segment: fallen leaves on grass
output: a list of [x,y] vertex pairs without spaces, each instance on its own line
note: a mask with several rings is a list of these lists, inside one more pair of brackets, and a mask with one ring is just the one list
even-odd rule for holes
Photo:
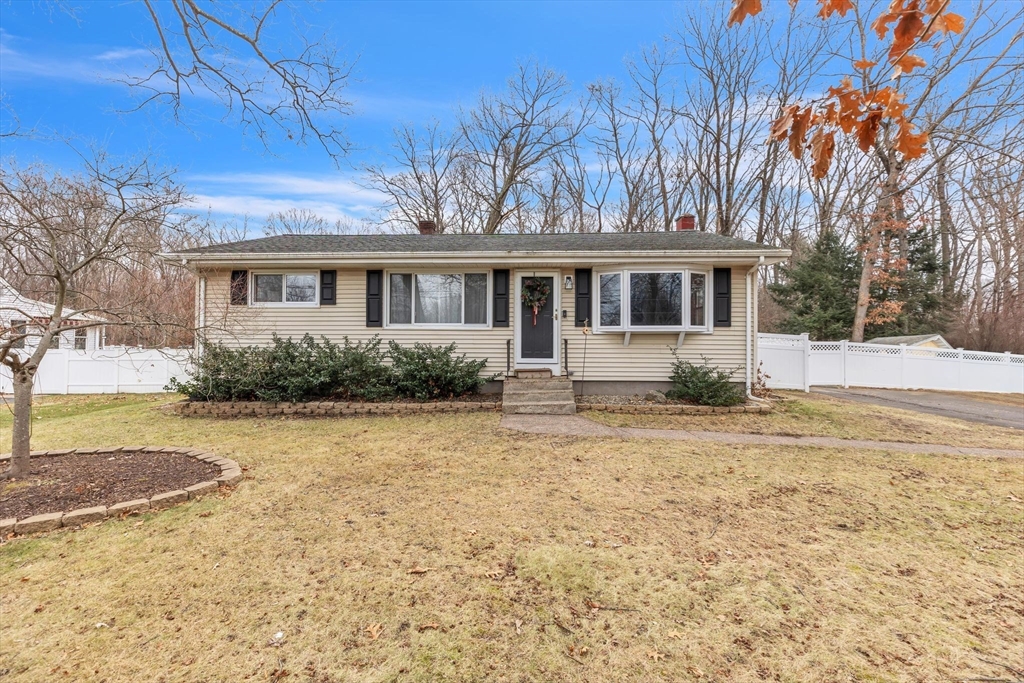
[[429,567],[422,567],[418,565],[407,571],[408,574],[421,575],[433,570],[433,568]]
[[376,641],[384,630],[382,623],[374,623],[367,626],[364,630],[370,638],[371,640]]
[[647,652],[647,656],[656,662],[665,659],[667,655],[658,651],[657,649],[652,649]]
[[417,629],[420,633],[426,630],[437,630],[440,628],[440,624],[436,622],[432,622],[428,623],[424,623],[417,627]]

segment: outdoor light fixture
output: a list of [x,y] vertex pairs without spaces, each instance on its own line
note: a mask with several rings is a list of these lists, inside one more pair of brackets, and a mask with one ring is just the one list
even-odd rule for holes
[[564,289],[568,291],[573,289],[573,276],[567,274],[564,279]]

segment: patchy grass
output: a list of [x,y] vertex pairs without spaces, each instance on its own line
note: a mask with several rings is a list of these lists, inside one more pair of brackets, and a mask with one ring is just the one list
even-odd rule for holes
[[593,411],[584,413],[587,418],[615,427],[666,428],[794,436],[829,436],[848,439],[864,439],[903,442],[947,444],[957,446],[1024,449],[1024,431],[970,422],[962,420],[838,399],[820,394],[797,392],[777,392],[787,400],[775,404],[775,412],[768,414],[679,415],[651,415],[608,413]]
[[[179,400],[183,397],[173,394],[121,394],[101,395],[89,394],[81,395],[53,396],[49,395],[33,397],[33,420],[36,425],[38,421],[54,418],[65,418],[118,409],[124,407],[142,405],[160,405],[172,400]],[[13,395],[0,396],[0,429],[10,429],[13,422]],[[0,442],[0,451],[6,452],[10,450],[9,439]]]
[[1024,625],[1024,511],[1021,461],[804,448],[756,448],[697,443],[542,437],[506,432],[492,414],[308,421],[183,419],[152,409],[152,403],[93,399],[107,408],[39,421],[34,438],[38,448],[127,442],[191,445],[236,458],[248,468],[247,481],[231,495],[209,498],[155,514],[9,542],[0,547],[0,669],[13,681],[480,681],[855,681],[953,680],[1007,674],[978,658],[1020,666]]

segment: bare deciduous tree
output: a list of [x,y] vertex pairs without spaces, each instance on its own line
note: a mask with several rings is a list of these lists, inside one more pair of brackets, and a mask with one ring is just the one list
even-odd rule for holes
[[27,286],[26,295],[52,304],[52,313],[46,317],[22,314],[29,324],[16,327],[8,323],[0,328],[0,363],[11,371],[14,388],[14,418],[11,466],[4,476],[22,476],[28,468],[33,379],[53,338],[66,329],[72,316],[79,318],[74,326],[159,327],[169,323],[160,317],[154,299],[163,293],[149,279],[135,287],[92,289],[85,284],[100,270],[116,270],[127,274],[152,272],[135,266],[155,255],[151,236],[183,202],[185,196],[170,174],[152,169],[146,161],[115,163],[101,155],[88,162],[81,175],[67,175],[39,167],[18,167],[10,163],[0,170],[0,242],[5,272]]
[[467,160],[474,193],[487,212],[481,232],[494,234],[510,216],[525,207],[509,201],[516,195],[523,196],[522,188],[531,183],[553,157],[561,153],[585,128],[589,120],[589,107],[585,101],[573,103],[570,85],[563,75],[534,63],[520,64],[514,76],[509,79],[506,92],[499,94],[483,94],[475,107],[461,112],[459,129],[463,154]]
[[348,234],[356,231],[356,221],[352,219],[338,219],[332,222],[309,209],[303,208],[292,208],[285,211],[277,212],[268,216],[263,225],[263,233],[267,236],[284,235],[288,234],[297,235],[323,235]]

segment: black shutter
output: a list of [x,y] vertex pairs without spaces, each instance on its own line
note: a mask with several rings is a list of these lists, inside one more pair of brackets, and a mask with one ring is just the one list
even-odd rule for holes
[[320,305],[336,305],[336,284],[337,270],[320,270]]
[[366,327],[383,327],[383,270],[368,270],[366,273]]
[[230,278],[230,304],[243,306],[248,304],[248,270],[232,270]]
[[591,324],[592,306],[592,273],[591,269],[575,269],[575,327],[585,327]]
[[510,273],[508,269],[493,270],[493,327],[509,327]]
[[731,327],[731,268],[715,268],[713,272],[714,325],[716,327]]

